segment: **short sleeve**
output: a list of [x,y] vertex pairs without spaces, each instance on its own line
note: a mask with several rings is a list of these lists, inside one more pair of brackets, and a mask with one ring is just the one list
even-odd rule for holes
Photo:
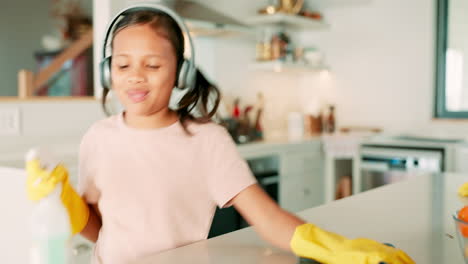
[[256,183],[256,180],[251,171],[246,161],[241,156],[233,140],[225,128],[219,126],[214,130],[213,134],[210,138],[210,148],[208,150],[210,158],[208,161],[208,185],[214,201],[220,208],[223,208],[231,206],[230,201],[233,198],[243,190],[251,185]]
[[100,196],[100,192],[96,185],[96,165],[95,167],[96,159],[95,157],[96,153],[96,146],[93,142],[93,138],[89,130],[83,137],[81,141],[79,149],[78,186],[78,193],[84,198],[86,202],[92,204],[96,204],[99,200]]

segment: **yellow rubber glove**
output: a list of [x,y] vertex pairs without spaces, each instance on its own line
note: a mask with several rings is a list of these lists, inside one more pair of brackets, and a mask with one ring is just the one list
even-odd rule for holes
[[28,198],[33,201],[37,201],[49,195],[56,187],[58,183],[62,183],[63,188],[61,195],[61,199],[64,206],[67,210],[70,220],[72,234],[76,234],[82,231],[88,222],[89,214],[89,210],[88,206],[82,198],[78,195],[70,184],[67,170],[63,165],[50,160],[44,151],[34,149],[29,152],[26,159],[26,164],[27,178],[26,185]]
[[463,184],[459,187],[458,191],[458,194],[463,197],[468,197],[468,182]]
[[363,238],[351,240],[337,234],[325,231],[310,223],[306,223],[297,227],[290,244],[293,251],[298,256],[315,260],[321,263],[332,264],[377,264],[381,263],[396,264],[414,264],[415,262],[405,253],[401,250],[379,243],[373,240]]

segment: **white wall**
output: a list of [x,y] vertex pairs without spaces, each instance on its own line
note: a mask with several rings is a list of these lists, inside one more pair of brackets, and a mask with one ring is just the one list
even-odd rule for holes
[[319,33],[304,33],[301,38],[304,42],[315,43],[325,51],[336,85],[337,115],[340,125],[364,125],[381,127],[388,131],[399,131],[425,126],[431,117],[434,76],[434,30],[435,16],[434,1],[420,0],[409,1],[399,0],[374,0],[362,5],[324,8],[323,12],[331,25],[330,31]]
[[[271,105],[288,108],[284,102],[292,107],[286,111],[294,109],[300,101],[295,101],[309,88],[315,90],[323,103],[336,102],[338,126],[350,125],[377,126],[390,133],[413,132],[438,134],[447,136],[456,135],[468,135],[468,122],[432,120],[435,76],[435,33],[436,14],[435,1],[421,0],[406,1],[402,0],[362,0],[344,1],[334,0],[332,1],[308,1],[309,6],[317,6],[331,26],[328,31],[320,32],[311,31],[301,34],[300,39],[306,45],[314,45],[325,51],[327,63],[331,68],[331,80],[325,81],[314,75],[299,77],[291,77],[288,82],[286,76],[262,78],[259,74],[250,75],[242,68],[235,70],[230,67],[229,73],[219,73],[218,77],[220,86],[227,89],[227,93],[250,93],[261,88],[268,91]],[[248,61],[246,54],[253,54],[253,46],[241,45],[221,44],[220,50],[232,49],[230,53],[218,53],[217,61],[232,64]],[[282,115],[270,113],[270,122],[275,115],[284,124],[284,111]],[[217,67],[227,67],[219,63]]]
[[435,71],[436,1],[420,0],[407,1],[403,0],[372,0],[359,5],[324,7],[323,11],[331,26],[331,31],[319,34],[311,33],[303,33],[303,41],[316,43],[325,50],[335,79],[339,121],[340,125],[369,125],[382,127],[388,131],[415,131],[445,135],[468,135],[468,122],[433,121],[432,117],[434,94]]
[[99,104],[97,101],[60,101],[17,102],[0,102],[0,109],[19,109],[21,118],[20,127],[20,134],[16,135],[0,135],[0,166],[9,166],[22,167],[23,164],[18,164],[18,157],[25,155],[28,149],[38,146],[46,147],[57,153],[61,158],[71,162],[76,163],[75,156],[78,151],[79,142],[83,134],[93,122],[104,117]]

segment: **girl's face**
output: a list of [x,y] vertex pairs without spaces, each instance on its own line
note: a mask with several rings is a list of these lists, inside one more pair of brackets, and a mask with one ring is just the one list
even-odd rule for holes
[[113,42],[113,50],[111,68],[112,88],[125,108],[127,115],[144,116],[152,115],[168,108],[169,101],[176,77],[177,59],[173,48],[169,40],[157,33],[150,25],[133,25],[119,31],[115,36]]

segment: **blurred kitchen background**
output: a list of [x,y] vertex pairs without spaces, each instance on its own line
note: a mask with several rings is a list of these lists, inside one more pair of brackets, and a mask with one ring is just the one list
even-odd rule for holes
[[[266,72],[250,67],[255,62],[257,43],[261,38],[258,33],[232,34],[196,37],[197,63],[210,79],[220,87],[226,97],[226,102],[232,104],[234,98],[239,97],[242,104],[253,104],[259,91],[263,92],[265,99],[265,134],[286,128],[288,113],[292,111],[305,111],[332,104],[336,106],[336,121],[339,126],[361,126],[378,127],[388,132],[415,131],[431,131],[455,134],[468,132],[468,126],[458,122],[446,122],[433,119],[435,86],[436,1],[422,0],[408,1],[336,0],[306,0],[303,9],[319,12],[322,17],[317,26],[286,26],[285,31],[297,46],[318,49],[326,67],[325,71],[313,70],[309,72]],[[0,93],[4,96],[14,97],[18,95],[18,70],[26,69],[36,72],[38,68],[35,53],[45,50],[42,43],[45,35],[58,35],[59,25],[64,23],[50,14],[55,1],[35,1],[20,0],[6,2],[2,8],[1,74],[2,86]],[[91,122],[103,116],[97,101],[80,98],[69,100],[49,100],[43,101],[35,99],[17,100],[6,98],[1,103],[6,108],[21,108],[21,130],[19,134],[8,136],[12,139],[22,139],[29,136],[46,136],[51,134],[76,136],[81,134]],[[125,5],[127,1],[60,1],[63,2],[78,2],[86,15],[92,17],[94,33],[94,66],[99,62],[100,46],[106,24],[112,15]],[[200,2],[245,24],[261,9],[277,1],[213,1],[205,0]],[[100,87],[95,77],[94,94],[99,97]],[[59,125],[70,120],[75,120],[66,126]],[[254,30],[259,25],[251,25],[247,29]],[[97,76],[96,66],[93,75]]]
[[[175,6],[188,23],[195,41],[197,65],[222,92],[224,98],[216,120],[229,128],[243,155],[264,189],[285,208],[294,212],[426,172],[450,171],[468,172],[465,160],[468,156],[468,93],[465,54],[468,50],[468,35],[466,31],[468,3],[462,0],[235,0],[163,0]],[[100,104],[102,89],[97,78],[103,37],[107,23],[119,10],[136,1],[118,0],[17,0],[3,2],[0,14],[0,167],[22,167],[24,153],[32,146],[41,145],[50,147],[59,154],[75,176],[78,145],[82,135],[93,122],[105,117]],[[221,225],[214,223],[210,237],[246,226],[232,209],[220,213]],[[8,188],[0,192],[6,197],[24,195],[8,184]],[[23,212],[15,211],[12,220],[24,216]],[[119,110],[118,102],[111,105],[115,111]],[[16,179],[19,189],[22,183]]]

